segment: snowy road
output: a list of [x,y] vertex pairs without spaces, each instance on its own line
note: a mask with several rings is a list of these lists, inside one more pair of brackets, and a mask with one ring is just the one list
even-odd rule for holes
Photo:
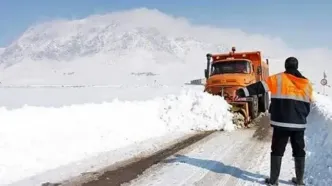
[[[239,130],[231,133],[221,132],[214,133],[205,139],[185,149],[170,157],[161,163],[155,165],[144,172],[144,174],[125,186],[146,186],[151,185],[155,186],[180,185],[204,185],[208,186],[217,185],[233,186],[238,185],[264,185],[264,178],[269,175],[269,162],[270,144],[269,140],[258,140],[252,137],[255,133],[254,129],[246,130]],[[293,161],[290,152],[290,147],[288,144],[283,163],[280,178],[280,185],[293,185],[288,181],[293,175]]]

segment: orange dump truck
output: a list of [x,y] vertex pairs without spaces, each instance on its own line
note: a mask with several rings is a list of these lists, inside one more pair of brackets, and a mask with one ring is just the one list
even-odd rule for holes
[[233,106],[232,111],[235,112],[240,112],[244,117],[246,125],[258,116],[260,112],[264,112],[268,109],[269,103],[269,94],[260,95],[251,97],[235,99],[235,94],[236,90],[244,86],[246,86],[261,80],[265,80],[269,75],[269,67],[268,60],[264,61],[262,59],[261,52],[259,51],[236,52],[235,47],[232,47],[232,51],[226,53],[214,54],[207,54],[207,68],[205,71],[206,82],[204,91],[214,95],[221,95],[227,102]]

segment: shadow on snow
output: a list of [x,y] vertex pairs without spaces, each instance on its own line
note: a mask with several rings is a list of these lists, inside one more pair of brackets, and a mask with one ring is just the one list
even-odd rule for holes
[[[169,159],[164,161],[164,163],[172,163],[177,162],[184,163],[198,167],[209,170],[213,172],[223,174],[227,174],[239,179],[246,181],[257,183],[262,183],[260,184],[266,185],[264,181],[266,177],[266,176],[240,169],[240,168],[229,165],[225,165],[224,163],[212,160],[209,160],[194,158],[182,155],[175,155],[176,158]],[[290,185],[294,185],[289,182],[283,180],[279,180],[279,183],[287,184]]]

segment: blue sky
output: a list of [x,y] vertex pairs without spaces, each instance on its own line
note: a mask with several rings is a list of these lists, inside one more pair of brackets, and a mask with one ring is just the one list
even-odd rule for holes
[[0,48],[9,44],[27,29],[31,24],[56,18],[81,18],[94,13],[105,13],[110,11],[128,9],[141,7],[156,8],[164,12],[179,16],[187,17],[191,22],[199,24],[212,24],[221,27],[239,28],[251,33],[261,33],[280,37],[286,41],[291,47],[299,48],[316,47],[325,47],[332,48],[332,1],[328,0],[318,0],[314,1],[304,0],[288,0],[268,1],[264,0],[238,1],[212,0],[206,1],[190,0],[111,0],[12,0],[0,0]]

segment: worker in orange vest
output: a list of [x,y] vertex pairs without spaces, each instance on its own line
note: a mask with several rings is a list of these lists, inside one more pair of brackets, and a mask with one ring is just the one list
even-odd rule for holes
[[304,132],[306,128],[307,118],[309,114],[312,100],[312,86],[308,79],[303,76],[298,70],[298,60],[294,57],[290,57],[285,60],[285,72],[280,73],[270,76],[266,80],[238,89],[236,92],[237,97],[250,97],[248,96],[263,94],[269,91],[271,92],[271,103],[269,108],[270,118],[270,123],[273,128],[270,163],[270,177],[265,180],[266,183],[271,186],[278,185],[278,181],[282,159],[289,138],[290,138],[295,164],[295,168],[296,178],[292,177],[292,182],[298,185],[305,185],[304,182],[305,157],[306,153],[305,151]]

